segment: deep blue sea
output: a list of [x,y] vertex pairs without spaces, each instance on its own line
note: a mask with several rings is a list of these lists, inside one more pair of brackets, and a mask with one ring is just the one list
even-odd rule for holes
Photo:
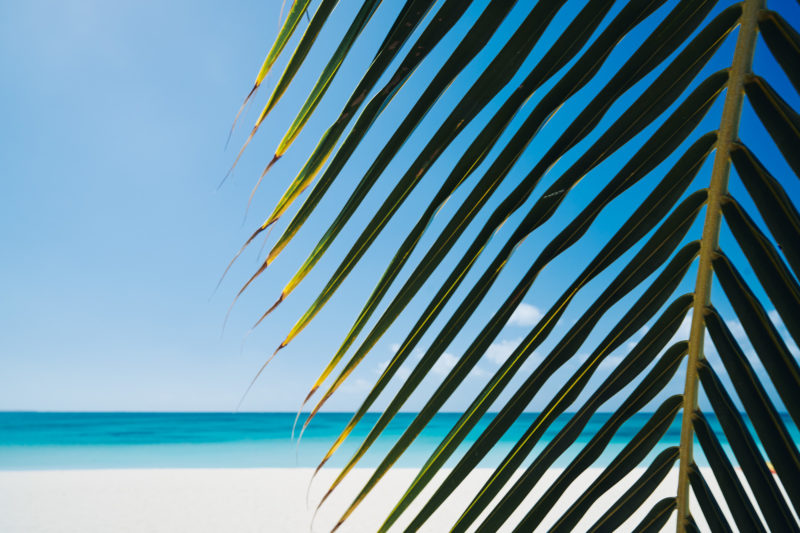
[[[315,417],[299,444],[290,438],[294,413],[111,413],[0,412],[0,470],[76,469],[99,468],[210,468],[287,467],[315,467],[350,417],[351,413],[321,413]],[[401,467],[419,467],[458,419],[459,413],[439,413],[395,465]],[[414,413],[400,413],[361,461],[358,466],[375,467],[413,419]],[[650,414],[638,413],[622,426],[595,465],[607,465],[649,418]],[[480,466],[488,467],[496,466],[535,418],[536,413],[525,413],[512,427]],[[326,466],[341,467],[353,453],[360,438],[366,434],[380,415],[370,412],[337,452]],[[574,446],[555,466],[566,466],[576,450],[582,447],[609,418],[610,414],[595,414]],[[572,416],[567,414],[556,419],[534,451],[541,450]],[[655,454],[665,446],[679,444],[680,425],[677,419],[665,435]],[[459,457],[489,423],[494,415],[488,413],[457,452]],[[727,442],[713,415],[709,420],[726,450]],[[786,418],[794,438],[800,442],[800,435]],[[456,464],[452,458],[448,466]]]

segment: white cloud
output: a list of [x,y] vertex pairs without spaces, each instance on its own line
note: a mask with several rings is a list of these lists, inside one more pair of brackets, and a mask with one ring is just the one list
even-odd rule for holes
[[763,370],[763,365],[760,359],[757,354],[754,350],[749,350],[745,353],[745,357],[756,370]]
[[524,303],[521,303],[514,311],[511,316],[508,323],[509,325],[524,326],[534,326],[543,316],[540,310],[536,307],[532,305]]
[[444,375],[448,373],[456,364],[458,362],[458,358],[451,353],[445,352],[441,356],[437,361],[432,368],[433,372],[440,375]]
[[521,341],[522,337],[515,339],[503,339],[490,345],[485,354],[487,359],[496,364],[500,365],[504,363]]
[[602,362],[600,366],[601,367],[611,368],[615,368],[623,361],[624,357],[612,355],[605,358]]
[[490,373],[477,366],[476,366],[470,371],[469,376],[472,377],[483,377],[488,375]]
[[545,358],[537,352],[533,352],[525,361],[520,368],[520,372],[524,375],[529,373],[533,371]]
[[768,312],[768,316],[773,323],[776,327],[776,328],[780,328],[784,326],[783,322],[778,312],[774,309],[773,309],[769,311]]
[[[422,349],[418,347],[414,349],[411,353],[411,357],[412,357],[417,361],[421,360],[425,353],[427,349]],[[396,354],[399,350],[402,344],[396,343],[392,343],[389,347],[392,354]]]
[[362,394],[366,391],[369,391],[372,387],[372,383],[362,378],[358,378],[354,380],[349,382],[345,382],[348,383],[341,388],[342,392],[346,394]]
[[737,341],[741,341],[747,339],[747,336],[743,327],[741,323],[737,320],[727,320],[726,324],[731,333]]

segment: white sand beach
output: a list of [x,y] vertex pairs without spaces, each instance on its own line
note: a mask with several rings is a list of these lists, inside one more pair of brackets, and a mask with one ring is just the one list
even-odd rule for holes
[[[336,475],[336,469],[324,469],[311,487],[311,509],[306,507],[306,490],[312,469],[138,469],[39,471],[0,471],[0,531],[5,533],[64,532],[98,533],[119,532],[255,532],[284,533],[329,531],[343,508],[354,496],[371,473],[371,469],[356,469],[323,507],[310,530],[313,506]],[[392,507],[392,502],[405,490],[415,474],[415,469],[395,469],[383,480],[339,531],[355,533],[374,531]],[[455,519],[491,472],[488,468],[475,471],[421,531],[440,532]],[[546,530],[602,470],[590,469],[567,490],[539,530]],[[585,531],[644,469],[636,469],[618,486],[594,504],[576,530]],[[658,499],[674,494],[677,470],[674,470],[640,510],[632,515],[620,530],[629,532]],[[528,499],[532,502],[561,471],[552,468]],[[393,530],[402,530],[413,515],[408,513]],[[524,514],[521,510],[501,531],[509,529]],[[417,501],[425,502],[424,493]]]

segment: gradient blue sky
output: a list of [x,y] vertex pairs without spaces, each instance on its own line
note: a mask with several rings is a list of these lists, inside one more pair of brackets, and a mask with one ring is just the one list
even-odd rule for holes
[[[294,146],[266,178],[243,225],[248,193],[333,46],[318,46],[223,188],[216,190],[278,75],[272,74],[225,152],[224,147],[230,124],[278,28],[279,2],[4,2],[0,4],[0,110],[4,132],[0,150],[4,189],[1,209],[0,410],[233,410],[250,380],[326,280],[392,184],[475,77],[499,49],[498,43],[516,28],[529,7],[520,1],[490,44],[462,74],[404,148],[326,258],[279,310],[245,339],[248,330],[301,263],[375,153],[374,146],[386,139],[484,4],[477,2],[400,92],[373,129],[374,137],[356,152],[336,186],[285,253],[237,304],[222,336],[223,317],[237,289],[256,266],[258,246],[242,257],[213,298],[213,288],[230,258],[274,204],[323,131],[335,117],[399,8],[400,2],[384,2],[340,71],[322,105]],[[369,294],[402,232],[410,227],[458,155],[500,104],[497,98],[446,152],[336,296],[310,327],[272,362],[242,407],[246,410],[295,410]],[[634,205],[678,158],[681,150],[599,218],[585,238],[541,274],[522,309],[446,409],[462,409],[470,397],[468,389],[484,381],[565,286],[621,224]],[[591,198],[631,151],[625,149],[594,171],[570,194],[558,214],[541,229],[542,239],[527,238],[470,324],[406,408],[416,410],[481,323],[497,306],[557,228]],[[409,312],[396,323],[328,407],[352,411],[417,316]],[[796,199],[799,190],[780,154],[767,142],[749,108],[742,121],[756,152]],[[584,2],[567,2],[523,68],[500,96],[508,94]],[[758,69],[796,109],[800,100],[761,42],[757,50]],[[624,99],[611,109],[597,130],[553,168],[538,190],[543,190],[627,107]],[[595,94],[590,86],[570,101],[537,137],[545,146],[559,131],[561,116],[569,117]],[[459,293],[463,295],[521,219],[515,215],[494,238]],[[356,10],[353,2],[341,2],[319,42],[335,43]],[[430,227],[413,258],[418,259],[465,195],[459,190]],[[533,143],[500,192],[508,192],[536,161],[542,146]],[[633,299],[628,297],[598,327],[595,343],[609,330]],[[607,81],[632,49],[619,48],[599,73]],[[705,74],[724,67],[731,56],[735,34],[720,50]],[[448,271],[434,276],[412,309],[420,310]],[[651,18],[623,41],[632,48],[655,26]],[[577,319],[592,294],[589,290],[562,319],[566,325]],[[722,99],[690,139],[716,127]],[[509,130],[513,132],[552,82],[528,102]],[[558,375],[531,406],[539,407],[566,374]],[[797,3],[782,1],[786,8],[784,17],[800,21]],[[635,138],[634,149],[642,144],[660,121]],[[609,273],[592,283],[596,291],[613,278]],[[632,89],[635,97],[661,70]],[[709,163],[698,176],[698,186],[708,180]],[[741,262],[743,274],[758,288],[748,266]],[[692,290],[693,270],[681,290]],[[742,188],[734,178],[731,189],[741,196]],[[454,266],[459,256],[451,253],[447,265]],[[733,246],[729,255],[742,257]]]

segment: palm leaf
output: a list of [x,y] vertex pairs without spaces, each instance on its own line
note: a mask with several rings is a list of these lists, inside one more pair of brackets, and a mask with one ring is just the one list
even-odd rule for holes
[[[440,23],[421,35],[413,52],[410,52],[386,86],[373,98],[360,115],[356,123],[313,190],[270,251],[261,266],[240,289],[239,295],[269,266],[294,237],[321,200],[377,117],[424,57],[425,53],[443,37],[458,14],[448,10],[446,3],[440,11],[448,11],[449,17],[436,18]],[[447,87],[466,65],[485,45],[512,7],[512,3],[495,0],[494,4],[483,11],[449,60],[441,68],[381,152],[371,168],[376,169],[386,163],[403,144]],[[248,239],[233,260],[263,231],[277,220],[308,185],[324,164],[336,141],[333,135],[342,134],[332,126],[328,131],[319,145],[269,217]],[[306,266],[294,278],[294,286],[299,283],[299,279],[330,240],[341,229],[342,222],[350,216],[341,214],[336,219],[341,223],[332,225],[317,248],[318,252],[306,261]],[[375,171],[362,178],[357,189],[363,194],[361,199],[354,195],[348,202],[354,208],[360,201],[375,179],[368,179]],[[259,322],[285,298],[286,294],[282,293],[278,300],[262,317]]]
[[[240,150],[231,168],[231,172],[246,148],[255,135],[258,129],[268,114],[277,103],[286,90],[289,84],[301,66],[328,18],[339,0],[323,0],[312,18],[290,60],[277,83],[268,102],[261,112],[250,134]],[[295,25],[299,18],[294,18],[295,13],[290,12],[290,18],[286,21],[285,26],[287,35],[280,36],[287,40],[294,28],[286,28],[293,21]],[[276,42],[273,46],[277,56],[285,43]]]
[[[390,76],[393,61],[434,3],[430,0],[407,0],[339,113],[274,208],[241,249],[287,212],[321,172],[319,180],[239,294],[249,287],[289,245],[317,209],[390,102],[433,51],[444,60],[396,124],[388,141],[377,147],[311,251],[258,324],[319,267],[332,245],[343,247],[341,261],[277,348],[283,349],[338,298],[347,277],[362,265],[373,244],[389,238],[399,243],[385,259],[380,278],[305,397],[304,405],[330,380],[303,424],[304,429],[403,316],[414,325],[316,469],[322,468],[412,359],[413,367],[323,497],[320,506],[358,464],[402,407],[425,389],[428,376],[455,342],[467,346],[381,461],[333,529],[348,519],[457,390],[471,386],[471,375],[526,298],[548,309],[482,388],[472,391],[471,403],[430,455],[380,528],[421,529],[534,402],[544,408],[518,438],[450,528],[454,531],[531,531],[549,522],[553,531],[571,531],[583,524],[593,503],[612,490],[619,496],[589,530],[659,531],[674,515],[677,531],[800,531],[800,454],[791,432],[800,425],[800,366],[789,339],[800,342],[800,224],[796,192],[800,169],[800,38],[789,16],[766,9],[763,0],[718,3],[710,0],[631,0],[618,7],[612,0],[541,0],[530,6],[492,0],[474,12],[457,44],[447,52],[437,46],[467,11],[463,2],[444,0]],[[379,1],[365,0],[281,140],[267,169],[284,154],[307,124],[343,61],[359,44]],[[649,408],[655,411],[590,485],[581,488],[560,516],[549,516],[557,501],[581,474],[593,466],[626,421]],[[258,120],[253,134],[288,86],[333,11],[334,2],[322,1]],[[257,77],[256,88],[282,51],[308,3],[297,0]],[[564,264],[564,257],[577,257],[576,276],[566,275],[552,300],[535,283]],[[550,467],[562,458],[570,465],[526,509],[521,507]],[[594,436],[575,450],[579,437],[595,414],[609,406],[613,413]],[[422,142],[417,128],[443,101],[450,106]],[[424,240],[435,216],[459,189],[465,189],[434,235]],[[651,497],[677,463],[675,492],[653,503]],[[759,32],[780,70],[763,68],[755,50]],[[461,446],[494,404],[499,410],[464,453]],[[575,411],[552,439],[537,448],[549,427],[571,407]],[[740,130],[739,118],[747,105],[762,135]],[[662,437],[675,419],[681,425],[680,444],[665,447]],[[730,446],[728,453],[703,412],[714,413]],[[431,193],[420,206],[406,205],[423,183]],[[352,243],[343,243],[343,228],[363,219]],[[364,219],[365,198],[379,190],[383,196]],[[601,230],[609,219],[625,220],[609,238]],[[534,352],[550,341],[549,353],[529,370]],[[481,53],[489,64],[475,76],[469,67]],[[623,39],[634,41],[611,71],[607,64],[620,53]],[[400,224],[398,212],[419,208],[411,224]],[[681,323],[691,315],[688,337],[674,342]],[[453,100],[447,88],[453,83],[465,84],[463,96]],[[521,259],[516,252],[528,239],[536,251]],[[411,504],[428,488],[427,500],[410,516]],[[399,237],[385,235],[389,223],[405,227]],[[615,367],[599,375],[615,352],[621,353]],[[492,295],[501,305],[483,317]],[[734,462],[741,467],[752,497],[736,473]],[[525,13],[516,20],[505,20],[512,8]],[[386,171],[394,164],[405,165],[396,177]],[[449,160],[446,172],[436,172],[438,160]],[[388,81],[361,107],[384,76]],[[721,489],[726,501],[716,501],[711,490]],[[767,150],[782,159],[758,160]],[[700,451],[711,468],[697,467]],[[581,195],[584,179],[595,192]],[[451,458],[456,465],[435,478]],[[672,379],[681,369],[683,389]],[[419,358],[409,357],[426,341]],[[596,279],[609,276],[599,290]]]
[[240,109],[235,118],[231,131],[232,133],[238,119],[248,102],[255,94],[262,83],[269,73],[272,67],[294,32],[302,16],[307,10],[310,0],[294,0],[287,16],[272,47],[268,53],[257,75],[256,79],[252,88],[244,100]]

